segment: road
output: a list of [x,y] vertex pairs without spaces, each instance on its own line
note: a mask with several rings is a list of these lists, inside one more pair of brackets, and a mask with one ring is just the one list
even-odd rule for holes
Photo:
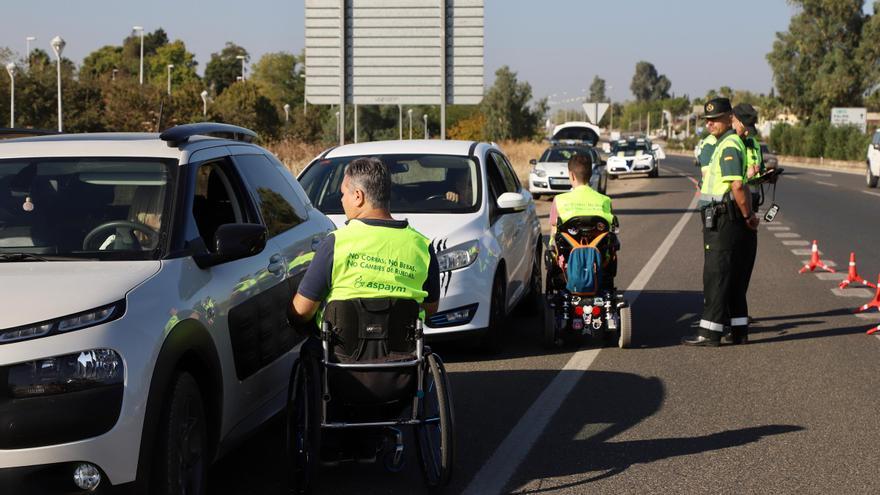
[[[861,273],[872,280],[880,269],[880,230],[876,229],[880,190],[866,190],[861,175],[790,168],[781,180],[776,199],[782,208],[774,223],[761,226],[758,258],[750,292],[751,316],[756,320],[749,345],[691,349],[677,344],[682,336],[694,332],[701,308],[701,235],[698,217],[689,211],[696,190],[689,176],[697,175],[690,159],[671,157],[663,163],[660,178],[626,178],[608,183],[621,224],[622,251],[617,286],[641,290],[631,292],[637,349],[588,346],[548,352],[541,345],[538,319],[519,314],[508,322],[508,341],[503,353],[489,358],[468,351],[455,342],[434,346],[447,363],[455,398],[457,465],[448,493],[610,493],[880,493],[880,477],[876,473],[880,402],[880,340],[864,335],[867,329],[880,323],[879,312],[859,319],[851,311],[871,298],[872,292],[859,289],[836,291],[839,275],[797,274],[812,240],[817,239],[824,256],[845,269],[850,250],[857,253]],[[258,494],[284,493],[285,467],[280,460],[280,430],[277,423],[222,460],[211,472],[211,493]],[[348,465],[323,469],[318,493],[410,494],[426,492],[412,449],[404,472],[389,475],[378,465]],[[549,202],[538,205],[545,223]]]

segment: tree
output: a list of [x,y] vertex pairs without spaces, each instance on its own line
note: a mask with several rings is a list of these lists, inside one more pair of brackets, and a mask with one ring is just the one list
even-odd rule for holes
[[532,109],[528,105],[532,97],[532,88],[528,82],[518,82],[516,73],[510,70],[507,65],[497,69],[495,82],[485,95],[480,108],[486,119],[484,130],[486,138],[495,141],[514,139],[532,138],[539,134],[539,127],[547,110],[546,98],[538,101]]
[[606,102],[609,100],[606,96],[606,81],[597,75],[595,75],[589,89],[590,93],[589,102]]
[[276,136],[281,124],[278,113],[271,101],[260,93],[256,85],[248,81],[240,81],[229,86],[214,102],[210,111],[214,117],[220,121],[249,128],[260,134],[263,139],[272,138]]
[[791,18],[788,31],[777,34],[772,50],[766,57],[773,71],[775,85],[781,101],[792,109],[798,116],[808,120],[812,118],[824,119],[828,117],[832,106],[855,106],[861,103],[862,95],[868,86],[867,72],[876,69],[863,67],[860,57],[869,59],[877,48],[869,48],[867,44],[877,44],[877,39],[863,40],[862,33],[866,18],[862,11],[863,0],[790,0],[801,10]]
[[112,71],[115,69],[119,70],[123,65],[123,48],[120,46],[106,45],[92,52],[86,56],[80,69],[81,76],[96,77],[112,77]]
[[150,75],[149,80],[161,87],[167,86],[167,66],[172,63],[174,66],[171,72],[172,85],[175,87],[185,82],[199,81],[200,79],[196,72],[197,63],[194,54],[188,52],[183,41],[177,40],[157,47],[151,55],[145,58],[145,71]]
[[235,57],[244,55],[246,64],[250,59],[248,52],[243,48],[231,42],[227,42],[224,48],[218,53],[212,53],[210,61],[207,63],[204,77],[206,84],[213,89],[214,94],[220,95],[227,87],[236,82],[236,78],[242,74],[242,65],[240,60]]
[[279,112],[283,112],[283,105],[288,103],[292,107],[298,106],[301,110],[304,87],[304,80],[296,69],[298,58],[293,54],[282,52],[264,54],[254,65],[252,75],[250,79],[256,85],[261,93],[272,101]]
[[651,101],[669,98],[669,91],[671,87],[671,83],[665,75],[659,75],[654,65],[645,61],[641,61],[636,64],[635,72],[630,87],[631,90],[638,101]]

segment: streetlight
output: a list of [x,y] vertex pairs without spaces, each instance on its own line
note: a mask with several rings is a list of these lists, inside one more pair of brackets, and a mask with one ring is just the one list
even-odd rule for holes
[[408,109],[407,114],[408,114],[409,126],[409,138],[411,141],[412,137],[412,121],[413,109]]
[[14,115],[15,111],[14,99],[15,83],[15,77],[16,67],[14,63],[10,62],[6,65],[6,69],[9,75],[10,79],[10,128],[15,128],[15,119]]
[[200,94],[201,97],[203,102],[203,118],[206,118],[207,108],[207,102],[208,92],[204,89]]
[[427,114],[423,114],[424,126],[424,139],[428,140],[428,118]]
[[336,120],[336,126],[337,134],[340,138],[341,140],[340,124],[340,112],[336,110],[335,114]]
[[30,43],[31,41],[35,41],[37,38],[33,36],[27,36],[26,39],[26,58],[28,69],[30,68]]
[[289,117],[290,105],[286,103],[285,103],[283,107],[285,114],[285,121],[286,123],[289,122]]
[[62,132],[63,128],[62,121],[63,123],[62,112],[62,98],[61,75],[60,62],[61,64],[61,55],[66,44],[66,43],[60,36],[56,36],[51,41],[52,48],[57,58],[57,93],[58,115],[58,133]]
[[242,67],[241,72],[241,80],[244,81],[245,79],[245,58],[247,58],[243,55],[237,55],[236,58],[237,59],[241,60]]
[[139,79],[140,85],[143,85],[144,79],[144,71],[143,67],[144,61],[144,28],[141,26],[133,26],[133,31],[140,33],[140,58]]
[[167,67],[167,93],[170,97],[171,93],[171,71],[174,67],[174,64],[168,64]]

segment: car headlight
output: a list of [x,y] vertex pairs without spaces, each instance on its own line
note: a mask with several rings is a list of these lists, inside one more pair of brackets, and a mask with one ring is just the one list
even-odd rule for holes
[[533,166],[533,172],[537,177],[541,177],[542,178],[547,176],[547,172],[541,164],[540,164]]
[[103,386],[122,384],[124,367],[122,360],[118,353],[109,349],[93,349],[75,353],[30,361],[10,366],[8,370],[7,386],[10,395],[14,398],[59,394],[78,391]]
[[454,270],[466,267],[474,263],[479,253],[479,245],[478,241],[471,241],[437,253],[437,258],[440,271],[442,272]]
[[112,304],[83,312],[47,321],[6,329],[0,331],[0,345],[8,343],[32,339],[82,329],[111,321],[120,317],[124,313],[125,307],[123,300]]

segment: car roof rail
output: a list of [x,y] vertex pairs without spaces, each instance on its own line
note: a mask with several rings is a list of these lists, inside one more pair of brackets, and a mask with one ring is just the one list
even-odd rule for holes
[[188,142],[191,137],[196,136],[205,136],[222,138],[249,143],[253,142],[257,136],[255,132],[249,129],[233,125],[220,123],[205,122],[180,125],[167,129],[160,134],[160,139],[167,142],[169,147],[177,147]]

